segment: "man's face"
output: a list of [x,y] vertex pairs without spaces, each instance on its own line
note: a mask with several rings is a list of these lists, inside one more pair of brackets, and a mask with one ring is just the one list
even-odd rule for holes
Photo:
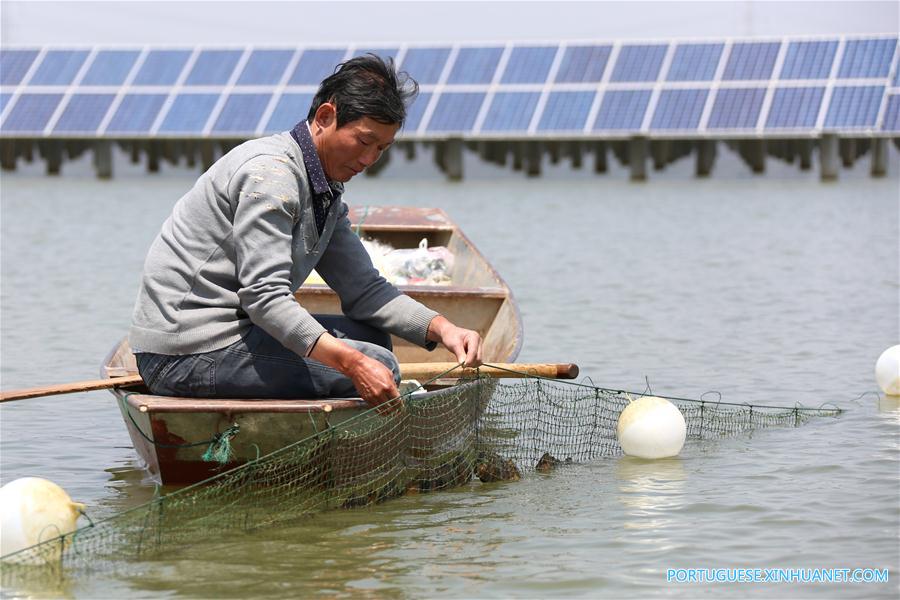
[[350,122],[339,128],[337,126],[336,109],[332,103],[325,103],[320,106],[310,127],[317,152],[327,178],[333,181],[346,182],[366,168],[377,162],[381,155],[392,143],[399,128],[399,124],[384,124],[367,117]]

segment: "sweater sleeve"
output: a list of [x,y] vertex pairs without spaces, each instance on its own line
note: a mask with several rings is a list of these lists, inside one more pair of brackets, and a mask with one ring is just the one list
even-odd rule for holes
[[291,291],[292,245],[293,230],[300,214],[300,194],[309,192],[300,188],[296,173],[286,164],[270,156],[260,156],[247,161],[233,176],[228,188],[229,197],[236,200],[233,224],[233,233],[240,302],[251,321],[298,355],[303,356],[325,330],[295,299]]
[[349,208],[342,202],[341,211],[333,235],[316,268],[324,280],[340,297],[344,314],[352,319],[365,322],[430,350],[437,344],[427,341],[426,336],[429,324],[438,313],[402,293],[382,277],[374,267],[370,258],[358,236],[353,232],[347,216]]

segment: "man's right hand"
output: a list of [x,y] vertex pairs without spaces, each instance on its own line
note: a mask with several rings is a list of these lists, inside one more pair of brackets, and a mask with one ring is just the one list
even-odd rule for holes
[[380,362],[343,343],[328,333],[324,333],[319,338],[309,357],[337,370],[349,377],[352,381],[361,398],[374,408],[400,396],[394,380],[392,371]]

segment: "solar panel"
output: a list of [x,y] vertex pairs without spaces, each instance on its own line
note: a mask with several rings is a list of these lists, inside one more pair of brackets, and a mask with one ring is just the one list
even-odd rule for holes
[[140,53],[136,50],[104,50],[97,53],[80,84],[81,86],[122,85],[125,81]]
[[714,79],[724,46],[722,43],[692,43],[690,44],[679,44],[676,48],[667,76],[667,81],[710,81]]
[[37,50],[12,50],[0,49],[0,84],[4,85],[19,85],[39,53]]
[[786,55],[779,78],[786,80],[803,79],[827,79],[830,75],[831,70],[838,44],[837,40],[827,41],[799,41],[791,42],[788,46]]
[[717,93],[707,126],[710,129],[746,129],[755,128],[766,93],[766,88],[731,89],[720,88]]
[[733,44],[722,78],[724,80],[762,80],[771,78],[781,42],[740,42]]
[[612,49],[609,45],[598,46],[592,45],[586,46],[568,46],[565,51],[555,79],[556,83],[572,83],[595,82],[601,81]]
[[882,126],[882,130],[889,131],[900,132],[900,95],[889,95]]
[[137,94],[133,93],[123,96],[117,109],[106,129],[106,133],[148,133],[155,121],[167,97],[167,94]]
[[346,49],[310,49],[304,50],[296,67],[289,81],[290,85],[312,85],[317,86],[328,76],[334,73],[336,67],[343,59],[346,54]]
[[654,129],[696,129],[699,124],[709,89],[671,89],[661,91],[650,127]]
[[282,50],[274,49],[257,49],[251,53],[236,83],[237,86],[252,85],[276,85],[280,82],[295,51],[287,49]]
[[94,133],[101,123],[115,97],[115,94],[75,94],[71,96],[53,130],[55,132],[62,132],[71,133],[75,132],[86,133]]
[[71,84],[89,54],[87,50],[51,50],[46,53],[37,70],[31,78],[28,85],[66,85]]
[[202,133],[206,123],[219,98],[219,94],[207,94],[183,93],[176,96],[159,129],[163,133]]
[[205,50],[200,52],[184,84],[188,86],[209,85],[224,85],[228,83],[243,52],[239,50]]
[[824,126],[828,128],[859,128],[875,127],[879,110],[884,93],[884,88],[880,86],[838,86],[833,89],[830,103]]
[[450,53],[450,47],[441,48],[408,48],[402,63],[401,68],[406,71],[420,84],[424,85],[437,83]]
[[248,133],[255,132],[272,95],[265,93],[232,93],[227,99],[212,128],[212,132],[217,133],[235,132]]
[[622,45],[610,81],[621,82],[637,82],[656,81],[667,51],[668,45]]
[[6,107],[13,95],[14,94],[8,93],[0,93],[0,114],[4,111]]
[[580,131],[584,129],[595,95],[595,91],[560,91],[550,92],[538,126],[538,130],[545,131]]
[[491,83],[503,50],[499,47],[483,47],[477,48],[468,47],[460,49],[447,82],[453,84],[486,84]]
[[893,81],[892,85],[895,87],[900,87],[900,65],[899,63],[895,70]]
[[24,133],[41,133],[56,109],[63,96],[62,94],[29,93],[20,95],[3,122],[0,128],[5,133],[11,132]]
[[357,49],[352,53],[352,57],[363,56],[367,54],[373,54],[385,61],[390,58],[396,61],[396,59],[399,49],[395,47],[366,47]]
[[845,45],[843,56],[838,74],[838,78],[863,78],[884,77],[888,76],[892,60],[897,44],[896,38],[889,39],[876,39],[848,40]]
[[300,121],[306,119],[311,106],[315,94],[309,93],[284,93],[279,99],[263,131],[270,133],[287,131],[292,129]]
[[415,132],[419,127],[432,95],[430,92],[420,92],[411,106],[408,106],[407,117],[403,126],[404,131],[409,132]]
[[826,87],[786,87],[776,89],[770,106],[766,124],[766,129],[793,128],[811,128],[815,127]]
[[481,128],[482,131],[527,131],[540,96],[540,92],[497,92],[493,98],[487,114]]
[[485,97],[485,93],[477,92],[445,92],[438,98],[438,102],[427,126],[428,131],[440,132],[453,131],[461,132],[470,130],[473,126]]
[[545,83],[557,51],[557,46],[517,46],[512,49],[500,83],[522,84],[533,83]]
[[640,130],[651,95],[651,90],[611,90],[605,92],[593,127],[593,131],[616,130]]
[[191,55],[191,50],[152,50],[147,55],[132,84],[136,86],[171,85],[177,81],[184,67]]

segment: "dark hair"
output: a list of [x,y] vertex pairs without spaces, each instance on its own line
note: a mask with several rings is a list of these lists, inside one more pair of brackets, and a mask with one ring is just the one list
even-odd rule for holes
[[372,53],[353,58],[337,66],[334,73],[322,81],[311,105],[307,118],[307,122],[312,122],[316,112],[323,103],[331,102],[336,105],[338,127],[364,117],[369,117],[381,123],[402,125],[407,115],[407,107],[418,94],[418,83],[405,72],[397,72],[392,58],[388,58],[387,62]]

